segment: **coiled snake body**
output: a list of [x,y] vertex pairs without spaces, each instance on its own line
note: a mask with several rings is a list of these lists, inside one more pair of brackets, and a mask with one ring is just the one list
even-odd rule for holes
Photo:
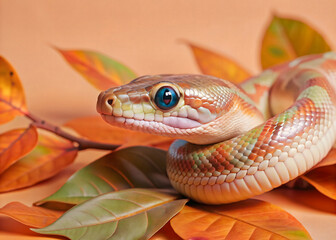
[[199,202],[210,204],[218,204],[239,201],[270,190],[296,178],[310,169],[326,156],[335,141],[336,127],[336,54],[331,52],[320,55],[306,56],[285,64],[269,69],[237,86],[227,81],[204,75],[165,75],[143,76],[123,86],[109,89],[99,95],[97,109],[107,123],[127,128],[183,139],[175,141],[168,150],[167,165],[168,176],[174,188],[183,194]]

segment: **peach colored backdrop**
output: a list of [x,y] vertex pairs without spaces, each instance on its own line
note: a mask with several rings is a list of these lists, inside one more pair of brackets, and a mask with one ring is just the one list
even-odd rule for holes
[[[99,51],[125,63],[139,74],[176,73],[197,73],[198,71],[189,49],[178,39],[186,39],[205,47],[228,55],[240,62],[254,73],[259,73],[259,51],[262,34],[273,13],[283,16],[297,17],[317,28],[324,34],[334,48],[336,45],[336,1],[326,0],[186,0],[163,0],[159,1],[149,0],[99,0],[95,1],[85,0],[32,0],[28,1],[12,0],[0,0],[0,54],[6,57],[14,66],[21,77],[26,93],[29,108],[35,114],[59,124],[75,117],[95,114],[95,103],[98,92],[71,69],[51,46],[68,49],[89,49]],[[335,215],[311,208],[301,203],[296,203],[297,199],[291,197],[291,191],[278,190],[259,197],[277,204],[287,210],[300,220],[315,239],[336,239]],[[0,207],[10,201],[18,200],[30,204],[54,191],[53,187],[60,186],[74,170],[104,153],[100,152],[82,153],[77,163],[54,179],[33,188],[0,195]],[[7,218],[0,217],[0,238],[5,236],[9,239],[28,239],[29,230],[25,229],[18,236],[15,223]],[[12,123],[0,127],[1,132],[14,125],[26,124],[20,119]],[[336,207],[335,201],[329,201],[330,206]]]

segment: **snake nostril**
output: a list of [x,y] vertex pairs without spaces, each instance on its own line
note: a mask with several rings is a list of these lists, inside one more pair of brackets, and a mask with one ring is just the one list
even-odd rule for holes
[[109,93],[103,92],[99,95],[97,103],[97,111],[102,114],[109,115],[111,115],[112,114],[114,105],[116,100],[117,100],[115,95]]

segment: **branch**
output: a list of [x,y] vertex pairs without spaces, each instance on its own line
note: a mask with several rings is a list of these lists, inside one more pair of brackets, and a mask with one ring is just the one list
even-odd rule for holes
[[77,148],[79,149],[77,150],[93,149],[108,150],[113,150],[121,146],[117,145],[104,143],[92,141],[78,137],[72,135],[66,132],[59,127],[45,121],[33,115],[28,112],[23,112],[21,111],[26,117],[33,121],[33,125],[34,125],[39,128],[52,132],[57,135],[61,137],[76,143],[78,144]]

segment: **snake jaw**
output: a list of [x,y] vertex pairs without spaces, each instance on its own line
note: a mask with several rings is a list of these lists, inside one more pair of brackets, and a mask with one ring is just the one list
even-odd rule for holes
[[149,121],[143,120],[139,120],[132,118],[117,117],[108,115],[101,114],[102,118],[107,122],[112,125],[120,126],[121,127],[128,128],[132,130],[145,131],[149,131],[155,134],[160,134],[162,131],[156,132],[155,128],[164,129],[172,133],[168,135],[173,137],[174,132],[178,132],[179,130],[183,131],[184,130],[189,131],[193,129],[193,128],[197,128],[201,126],[201,124],[195,121],[187,119],[183,119],[176,117],[167,117],[161,122]]
[[178,117],[164,117],[162,122],[168,126],[175,128],[184,129],[190,129],[194,128],[202,126],[200,125],[202,124],[194,120],[186,118]]
[[[185,107],[179,107],[184,104],[184,99],[182,98],[178,105],[171,111],[163,111],[156,109],[156,105],[152,103],[150,94],[144,94],[136,96],[133,94],[127,93],[124,91],[120,91],[120,87],[116,88],[113,88],[103,92],[99,95],[97,105],[97,110],[101,115],[104,121],[112,125],[138,131],[149,132],[159,135],[174,137],[181,134],[185,135],[189,132],[194,131],[193,128],[199,128],[202,124],[196,120],[187,118],[188,117],[188,111]],[[196,115],[194,114],[189,114],[190,115]]]

